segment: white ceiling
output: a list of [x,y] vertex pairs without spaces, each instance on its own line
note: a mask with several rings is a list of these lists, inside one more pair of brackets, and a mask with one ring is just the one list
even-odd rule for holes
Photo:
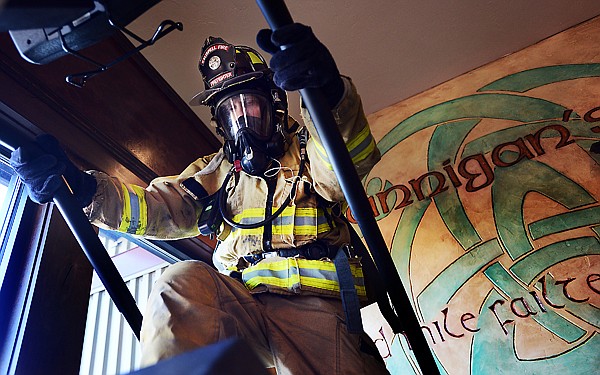
[[[362,96],[366,113],[370,114],[506,55],[524,48],[557,33],[600,14],[600,0],[421,0],[417,1],[397,0],[288,0],[287,5],[294,20],[311,26],[317,36],[329,49],[335,58],[341,73],[352,77]],[[255,37],[257,31],[268,26],[254,0],[216,0],[211,1],[163,0],[131,24],[129,28],[143,37],[149,37],[164,18],[182,22],[185,29],[181,32],[175,31],[142,53],[186,102],[203,87],[196,65],[200,49],[207,35],[220,36],[231,43],[249,45],[256,48]],[[207,124],[210,112],[204,107],[193,107],[197,114]],[[298,106],[295,94],[292,98],[291,113],[296,116]]]

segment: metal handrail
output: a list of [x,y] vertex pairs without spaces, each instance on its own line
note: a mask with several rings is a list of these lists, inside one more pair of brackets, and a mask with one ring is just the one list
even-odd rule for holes
[[[417,318],[376,221],[359,177],[339,131],[326,99],[321,90],[317,88],[305,88],[300,90],[303,102],[308,110],[314,123],[323,146],[327,153],[346,199],[366,241],[369,251],[384,282],[391,301],[403,324],[405,335],[423,374],[440,374],[432,353],[421,329]],[[257,0],[258,5],[271,29],[275,30],[294,22],[283,0]]]

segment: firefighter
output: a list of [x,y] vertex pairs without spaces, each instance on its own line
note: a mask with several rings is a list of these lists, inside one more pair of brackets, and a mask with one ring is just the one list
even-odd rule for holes
[[279,374],[388,373],[373,343],[363,331],[358,310],[366,295],[360,261],[353,253],[347,223],[342,217],[344,196],[307,111],[302,105],[303,126],[288,116],[287,92],[310,87],[320,88],[324,93],[359,175],[364,176],[380,158],[354,85],[348,77],[341,76],[329,51],[315,36],[310,27],[297,23],[275,30],[261,30],[257,36],[257,44],[272,55],[270,68],[259,52],[249,47],[233,45],[218,37],[208,37],[200,53],[199,68],[205,88],[189,104],[210,106],[213,124],[224,141],[223,148],[215,154],[199,158],[179,175],[156,178],[145,188],[125,183],[100,171],[80,172],[68,159],[54,138],[44,134],[31,145],[15,150],[10,163],[28,187],[31,198],[40,203],[49,202],[64,176],[91,222],[99,227],[162,240],[188,238],[203,234],[214,234],[219,241],[213,256],[214,267],[199,261],[184,261],[169,266],[154,285],[144,316],[141,333],[142,361],[145,366],[186,351],[232,337],[244,338],[268,367],[275,367]]

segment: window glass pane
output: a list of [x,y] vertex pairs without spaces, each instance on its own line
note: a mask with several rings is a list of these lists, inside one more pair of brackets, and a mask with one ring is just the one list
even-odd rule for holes
[[[5,207],[7,203],[6,201],[10,198],[7,193],[8,193],[8,187],[13,176],[14,172],[8,164],[8,160],[4,155],[0,155],[0,207]],[[0,218],[0,228],[2,228],[7,215],[7,211],[6,213],[5,210],[0,210],[1,215]]]
[[[15,196],[15,192],[18,187],[17,178],[13,170],[8,163],[8,151],[0,146],[0,261],[4,256],[6,243],[5,242],[10,226],[10,222],[9,218],[13,216],[14,212]],[[0,276],[3,276],[3,268],[0,262]]]
[[[140,344],[112,301],[106,290],[94,272],[90,296],[86,329],[81,360],[80,375],[108,375],[128,373],[140,367],[141,357]],[[147,251],[141,243],[131,236],[117,232],[100,229],[99,236],[102,242],[135,299],[139,308],[143,312],[153,284],[167,266],[168,263]]]

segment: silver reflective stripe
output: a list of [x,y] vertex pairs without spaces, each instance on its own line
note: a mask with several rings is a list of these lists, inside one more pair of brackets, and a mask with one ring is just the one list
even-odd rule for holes
[[263,218],[262,216],[259,216],[255,217],[246,217],[242,218],[239,222],[242,224],[253,224],[260,220],[264,219]]
[[369,135],[358,145],[356,147],[349,151],[351,158],[355,161],[356,156],[368,148],[373,140],[372,136],[370,135]]
[[317,218],[317,225],[329,224],[329,221],[328,221],[326,216],[322,215],[319,215]]
[[131,211],[131,216],[129,226],[126,233],[135,234],[138,228],[139,222],[140,213],[140,209],[138,197],[134,192],[128,192],[129,196]]
[[309,277],[328,280],[334,281],[338,282],[338,278],[337,275],[335,271],[329,271],[320,269],[316,269],[306,268],[301,267],[300,270],[300,275],[304,277]]
[[275,277],[281,279],[285,279],[289,278],[290,274],[298,274],[298,267],[290,266],[289,269],[280,270],[278,271],[270,269],[262,269],[254,270],[250,272],[244,272],[243,277],[244,281],[249,280],[255,277]]
[[[244,281],[247,281],[255,277],[274,277],[280,279],[288,279],[291,274],[297,274],[299,269],[300,276],[305,277],[309,277],[334,281],[338,282],[338,277],[336,271],[331,271],[320,269],[291,266],[287,269],[277,271],[270,269],[261,269],[244,272],[243,277]],[[364,286],[364,279],[361,277],[354,277],[355,284],[359,286]]]
[[314,217],[306,216],[296,216],[294,220],[294,224],[298,226],[314,226],[315,224],[315,219]]
[[289,216],[284,216],[282,215],[273,220],[273,225],[280,225],[278,226],[285,225],[289,225],[293,224],[294,220],[294,216],[288,215]]

